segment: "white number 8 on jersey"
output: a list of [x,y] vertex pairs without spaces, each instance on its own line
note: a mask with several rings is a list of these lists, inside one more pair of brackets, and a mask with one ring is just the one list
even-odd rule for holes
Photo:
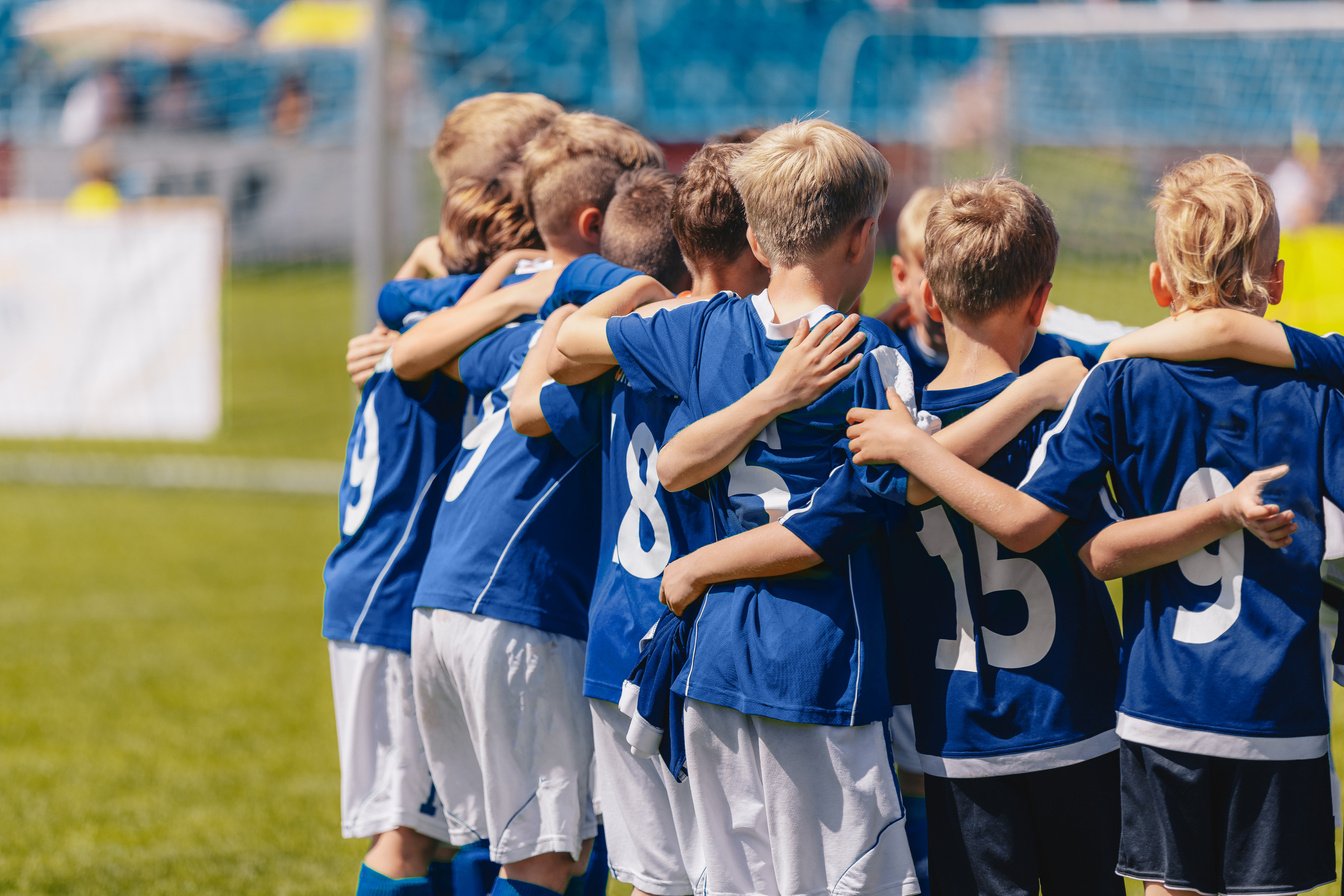
[[[648,425],[641,422],[631,435],[626,454],[626,473],[631,496],[631,503],[623,517],[619,528],[615,560],[632,575],[644,579],[655,578],[662,574],[671,557],[670,533],[667,519],[657,499],[659,484],[656,472],[658,449]],[[647,519],[654,535],[653,543],[646,551],[641,540],[641,518]],[[646,474],[642,476],[640,467],[641,455],[645,463]]]

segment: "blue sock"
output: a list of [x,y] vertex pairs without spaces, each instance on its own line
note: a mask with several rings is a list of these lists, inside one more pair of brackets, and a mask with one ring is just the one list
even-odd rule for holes
[[389,878],[365,865],[361,866],[356,896],[432,896],[429,879],[424,876],[400,879]]
[[609,877],[608,856],[603,827],[599,826],[591,850],[589,863],[584,875],[571,880],[564,896],[605,896]]
[[[452,861],[452,888],[450,892],[455,896],[488,896],[499,872],[499,866],[490,859],[488,841],[482,840],[461,847]],[[435,896],[440,896],[439,890],[435,889]]]
[[491,890],[491,896],[557,896],[557,892],[539,885],[506,879],[500,876],[495,882]]
[[929,894],[928,851],[928,824],[925,797],[908,797],[904,798],[906,810],[905,828],[920,887],[922,893]]

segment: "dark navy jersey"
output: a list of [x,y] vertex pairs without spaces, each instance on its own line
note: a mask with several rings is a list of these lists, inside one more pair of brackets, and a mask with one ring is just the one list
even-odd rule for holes
[[[880,601],[871,556],[778,579],[724,583],[709,590],[693,630],[690,660],[676,687],[687,697],[777,719],[815,724],[854,725],[886,719],[890,713]],[[616,318],[606,325],[612,350],[633,387],[681,401],[694,420],[728,407],[769,376],[798,323],[773,324],[774,311],[766,294],[744,299],[722,293],[712,299],[658,312],[650,318]],[[708,482],[717,531],[726,535],[745,531],[803,506],[832,471],[847,466],[846,413],[856,402],[857,371],[809,406],[781,415],[756,437],[731,465]],[[886,351],[894,364],[909,370],[888,327],[865,318],[866,353]],[[821,305],[807,316],[813,326],[835,310]]]
[[[917,394],[922,394],[932,380],[942,373],[948,361],[948,355],[924,346],[914,326],[900,330],[896,334],[906,351],[913,373]],[[1024,375],[1050,359],[1077,355],[1088,368],[1096,363],[1106,346],[1089,346],[1086,354],[1078,352],[1070,341],[1059,336],[1042,333],[1037,336],[1027,357],[1021,364],[1021,371]]]
[[[1037,549],[1021,554],[1008,550],[939,500],[911,509],[892,536],[893,566],[900,572],[899,587],[888,594],[893,610],[889,633],[909,680],[917,748],[925,771],[945,777],[974,777],[1038,771],[1094,758],[1117,748],[1114,705],[1119,667],[1120,632],[1107,587],[1088,572],[1076,553],[1085,541],[1114,520],[1107,497],[1095,495],[1086,523],[1070,521]],[[1017,378],[1011,373],[972,387],[925,391],[922,409],[948,425],[984,405]],[[1039,416],[981,468],[999,481],[1017,483],[1025,472],[1032,453],[1057,414]]]
[[1274,551],[1241,530],[1181,560],[1125,578],[1123,625],[1125,644],[1117,729],[1122,739],[1197,754],[1256,759],[1301,759],[1323,755],[1328,743],[1328,717],[1319,682],[1321,660],[1316,621],[1321,596],[1320,571],[1333,525],[1327,509],[1344,501],[1344,395],[1326,385],[1302,380],[1299,374],[1228,361],[1178,365],[1144,358],[1102,363],[1087,375],[1058,423],[1045,434],[1020,489],[1054,509],[1083,520],[1108,473],[1122,514],[1132,518],[1195,505],[1231,490],[1249,472],[1286,462],[1291,472],[1266,487],[1265,500],[1294,510],[1299,528],[1290,547]]
[[[460,357],[458,367],[464,386],[482,402],[483,419],[463,441],[442,490],[435,494],[440,506],[414,605],[482,615],[580,639],[586,638],[588,604],[594,582],[599,514],[597,452],[590,447],[572,448],[558,435],[573,428],[567,421],[558,421],[554,435],[531,439],[516,433],[509,418],[509,400],[527,351],[540,333],[540,323],[512,324],[478,341]],[[550,384],[543,388],[568,395],[574,414],[597,414],[594,390]]]

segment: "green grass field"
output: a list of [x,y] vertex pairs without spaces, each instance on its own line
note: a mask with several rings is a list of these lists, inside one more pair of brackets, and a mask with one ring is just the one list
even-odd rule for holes
[[[320,637],[321,565],[337,534],[333,498],[0,485],[3,599],[0,612],[0,772],[5,797],[0,826],[0,892],[30,894],[335,894],[351,892],[362,846],[339,839],[337,766],[325,649]],[[349,327],[349,277],[340,267],[234,271],[225,295],[227,409],[220,437],[200,446],[4,443],[0,451],[105,452],[180,452],[341,460],[355,394],[343,381],[343,351]],[[1140,324],[1158,316],[1146,294],[1143,263],[1085,267],[1064,258],[1054,298],[1084,310]],[[868,306],[884,305],[890,286],[879,273]]]

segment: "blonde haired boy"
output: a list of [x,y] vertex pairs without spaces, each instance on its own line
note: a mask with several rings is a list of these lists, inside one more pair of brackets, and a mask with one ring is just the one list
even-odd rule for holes
[[[855,433],[856,460],[896,461],[1012,550],[1031,550],[1069,517],[1078,518],[1109,477],[1119,509],[1129,518],[1199,505],[1228,510],[1237,499],[1231,484],[1259,467],[1281,464],[1261,479],[1268,499],[1292,505],[1296,520],[1257,540],[1245,538],[1234,513],[1210,520],[1208,547],[1163,558],[1163,565],[1126,575],[1123,626],[1125,638],[1117,729],[1121,742],[1122,835],[1117,872],[1145,882],[1148,893],[1297,893],[1335,879],[1328,758],[1329,720],[1320,682],[1320,650],[1315,629],[1321,564],[1338,540],[1344,489],[1344,396],[1323,384],[1306,383],[1290,373],[1232,361],[1174,364],[1145,358],[1104,362],[1090,373],[1058,424],[1045,435],[1017,492],[958,463],[895,413],[872,418]],[[1265,180],[1233,157],[1209,155],[1177,167],[1163,179],[1155,202],[1157,259],[1149,277],[1156,301],[1179,316],[1221,307],[1258,315],[1281,298],[1283,265],[1277,259],[1278,222]],[[1124,568],[1133,547],[1099,563]]]

